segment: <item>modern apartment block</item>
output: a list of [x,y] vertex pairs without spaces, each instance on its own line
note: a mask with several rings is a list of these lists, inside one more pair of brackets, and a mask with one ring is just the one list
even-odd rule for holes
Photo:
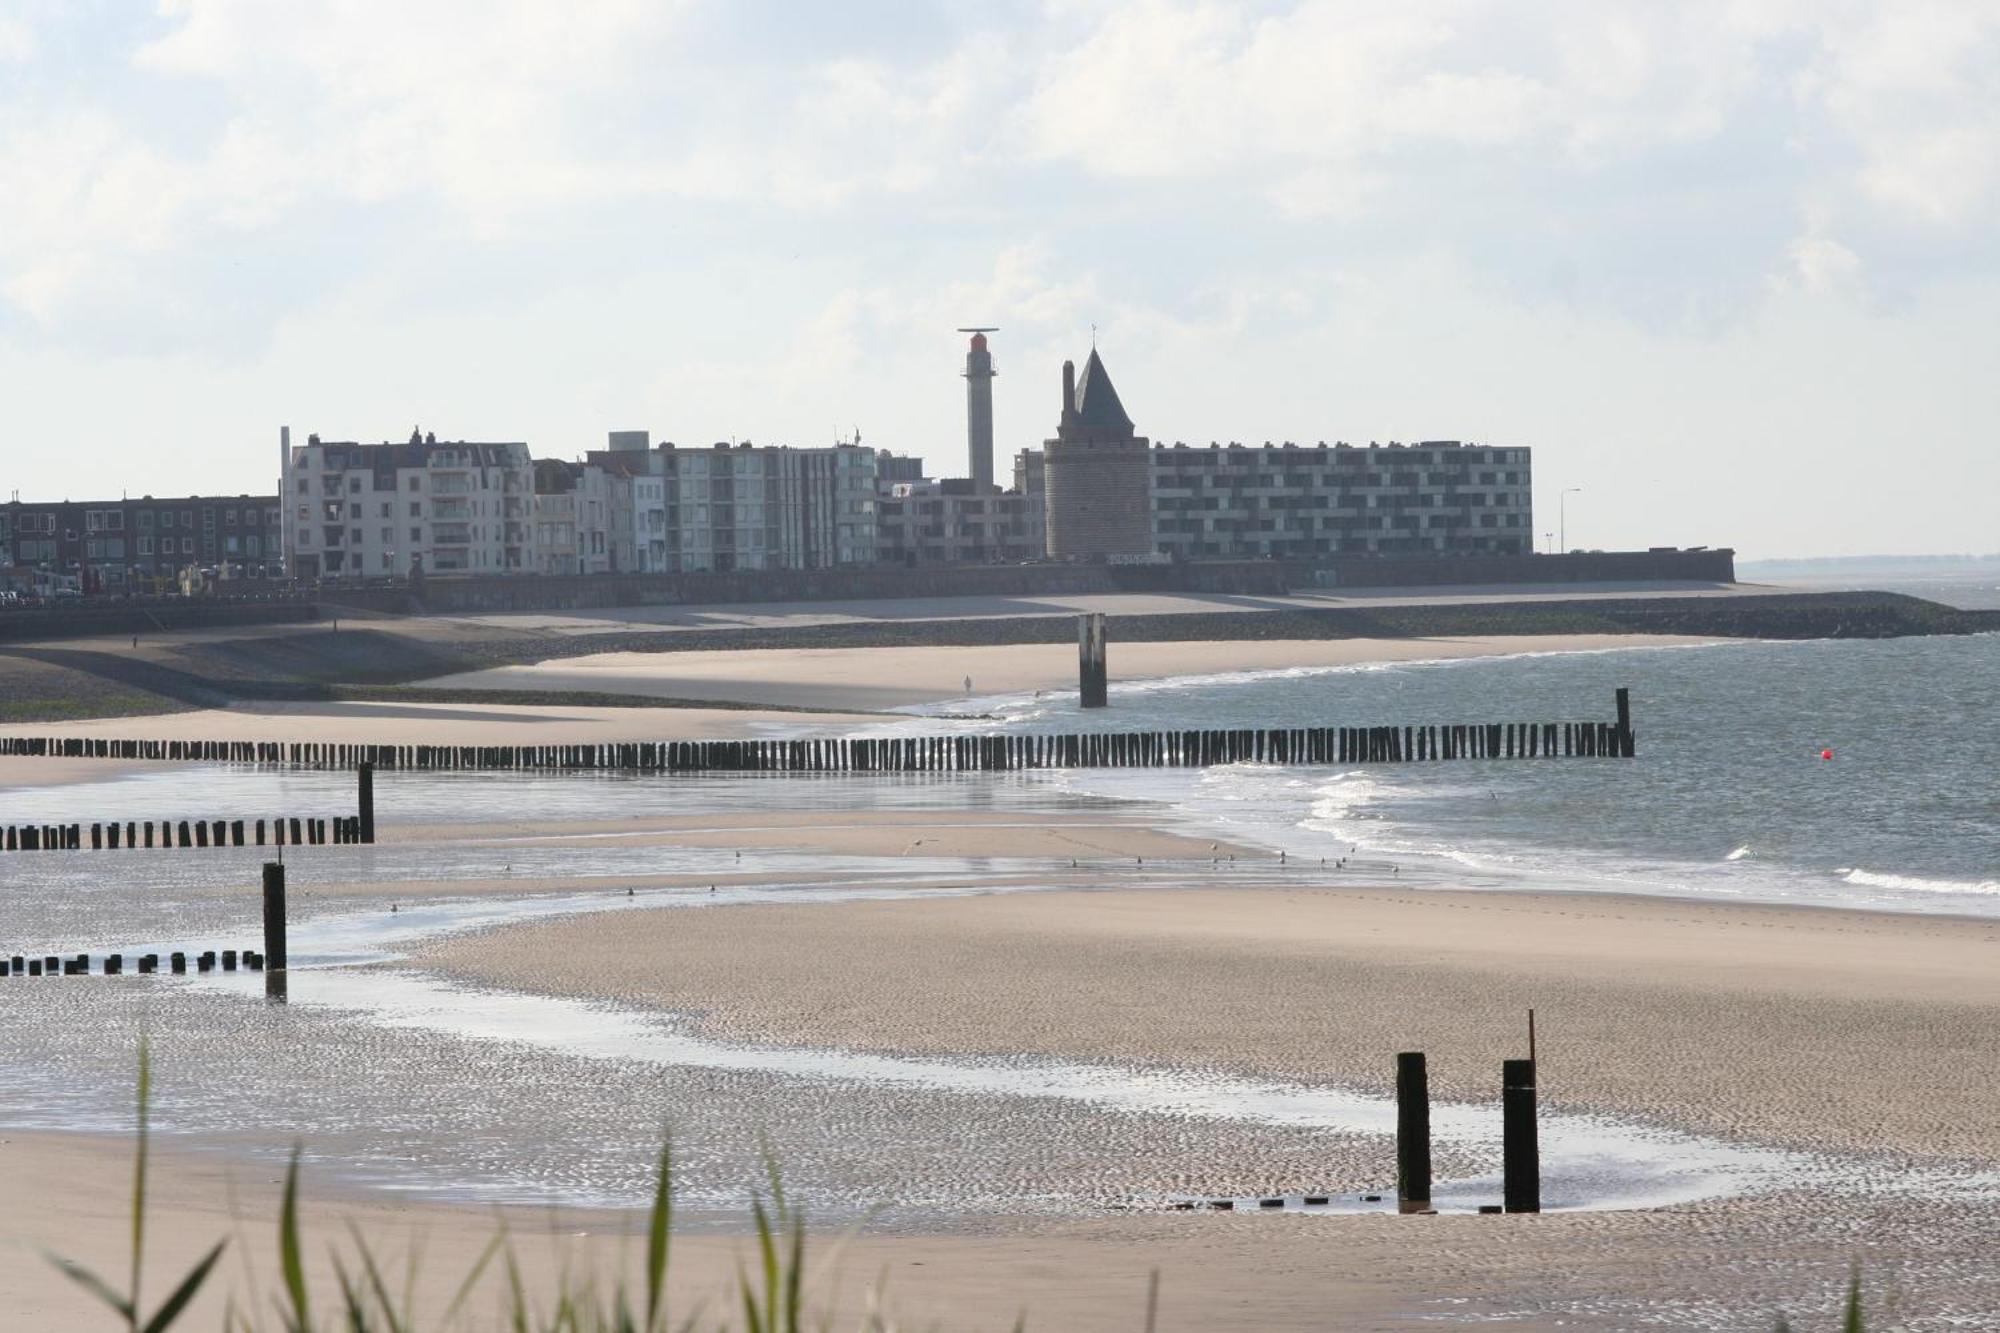
[[1314,557],[1365,554],[1531,554],[1533,547],[1530,449],[1434,441],[1415,444],[1368,445],[1155,447],[1151,456],[1152,523],[1156,550],[1180,560]]
[[1003,492],[970,478],[907,480],[891,484],[877,504],[878,561],[908,567],[943,564],[1016,563],[1043,557],[1044,535],[1039,521],[1031,514],[1026,497],[1016,491]]
[[296,577],[330,579],[454,573],[489,574],[533,571],[534,469],[525,443],[442,442],[414,431],[405,443],[322,442],[316,434],[286,452],[282,497],[286,520],[287,564]]
[[853,444],[808,448],[720,443],[706,449],[682,449],[669,441],[643,453],[629,448],[590,452],[585,467],[623,480],[629,536],[615,541],[622,569],[638,572],[673,572],[827,568],[873,564],[876,559],[876,451]]
[[278,573],[283,559],[277,496],[201,496],[31,503],[16,501],[0,506],[0,564],[75,578],[80,586],[92,591],[159,591],[184,568],[213,569],[227,577],[261,577]]

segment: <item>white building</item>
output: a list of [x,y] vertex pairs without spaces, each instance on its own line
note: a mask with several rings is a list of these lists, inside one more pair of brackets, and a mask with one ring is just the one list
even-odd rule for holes
[[442,442],[415,432],[407,443],[322,442],[316,434],[287,452],[280,501],[285,510],[286,565],[297,577],[335,579],[424,574],[494,574],[534,571],[535,486],[532,463],[525,443]]
[[[608,511],[604,532],[621,570],[658,573],[816,568],[875,563],[876,451],[848,443],[821,449],[720,444],[708,449],[681,449],[668,442],[643,453],[627,447],[589,453],[584,471],[601,476],[620,503]],[[580,533],[589,529],[580,517]]]

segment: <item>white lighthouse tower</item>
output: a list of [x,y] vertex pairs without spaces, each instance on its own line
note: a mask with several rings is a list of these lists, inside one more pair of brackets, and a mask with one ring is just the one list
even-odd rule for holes
[[968,434],[968,473],[978,493],[987,493],[994,488],[992,380],[996,373],[985,335],[998,329],[988,326],[958,329],[972,335],[963,374],[967,382]]

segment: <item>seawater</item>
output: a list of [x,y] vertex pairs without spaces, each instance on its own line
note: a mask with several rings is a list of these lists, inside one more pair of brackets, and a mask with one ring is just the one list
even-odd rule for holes
[[[1113,685],[1110,709],[1081,712],[1072,694],[974,699],[945,711],[988,715],[941,725],[1028,731],[1330,725],[1611,718],[1616,687],[1631,688],[1639,753],[1636,761],[1530,760],[1338,767],[1237,765],[1200,770],[1076,770],[1054,779],[1077,792],[1166,802],[1209,827],[1306,855],[1359,853],[1428,868],[1475,887],[1577,889],[1991,915],[2000,911],[2000,636],[1729,643],[1248,672]],[[935,730],[939,718],[899,726]]]

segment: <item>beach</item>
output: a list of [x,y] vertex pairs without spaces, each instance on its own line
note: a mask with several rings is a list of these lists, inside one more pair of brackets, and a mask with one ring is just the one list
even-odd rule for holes
[[[273,1184],[292,1139],[304,1139],[316,1226],[347,1218],[392,1249],[415,1228],[434,1261],[420,1299],[437,1310],[502,1216],[534,1275],[569,1251],[608,1270],[630,1258],[657,1128],[671,1125],[686,1197],[675,1290],[689,1301],[720,1290],[747,1244],[742,1214],[767,1141],[829,1242],[855,1230],[819,1308],[851,1326],[885,1274],[888,1308],[916,1327],[1085,1329],[1139,1326],[1149,1272],[1162,1273],[1160,1328],[1399,1329],[1416,1319],[1522,1328],[1753,1328],[1830,1309],[1853,1262],[1924,1316],[1977,1320],[2000,1303],[1985,1257],[2000,1212],[1991,1020],[2000,1001],[2000,918],[1494,886],[1446,861],[1285,838],[1269,812],[1283,772],[1163,787],[1021,775],[636,780],[532,775],[381,775],[376,847],[291,849],[298,955],[289,1007],[265,1007],[227,980],[143,992],[136,977],[27,989],[0,1057],[23,1076],[0,1102],[0,1160],[18,1197],[66,1200],[0,1223],[0,1288],[21,1318],[74,1320],[86,1298],[38,1256],[44,1246],[119,1272],[129,1165],[129,1058],[144,1014],[164,1095],[153,1225],[164,1264],[187,1263],[242,1215],[268,1287]],[[1075,658],[1062,646],[959,648],[605,655],[482,674],[510,688],[597,690],[856,712],[301,703],[8,729],[37,734],[529,745],[882,728],[884,706],[957,711],[966,673],[983,700],[1062,690]],[[106,939],[226,939],[253,920],[251,851],[145,863],[162,887],[134,897],[52,861],[12,862],[21,937],[90,918]],[[1450,663],[1635,647],[1569,639],[1123,645],[1112,660],[1124,683],[1358,669],[1413,658]],[[8,799],[60,810],[75,792],[132,809],[239,800],[279,780],[309,804],[352,799],[345,776],[62,759],[0,764]],[[1532,1008],[1550,1213],[1481,1218],[1470,1204],[1496,1195],[1498,1062],[1525,1054]],[[1428,1053],[1442,1216],[1399,1218],[1370,1202],[1395,1179],[1385,1100],[1399,1050]],[[100,1132],[56,1133],[34,1099],[51,1069]]]

